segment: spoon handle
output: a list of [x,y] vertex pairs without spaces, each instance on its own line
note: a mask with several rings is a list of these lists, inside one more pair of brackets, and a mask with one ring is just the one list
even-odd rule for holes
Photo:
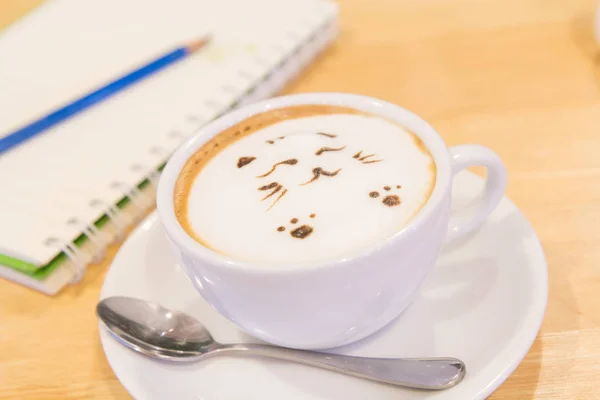
[[437,390],[453,387],[462,380],[466,372],[465,364],[461,360],[454,358],[415,358],[411,359],[395,358],[369,358],[332,354],[302,350],[298,350],[258,344],[238,344],[234,345],[223,345],[216,353],[250,354],[285,360],[309,365],[375,381],[406,387]]

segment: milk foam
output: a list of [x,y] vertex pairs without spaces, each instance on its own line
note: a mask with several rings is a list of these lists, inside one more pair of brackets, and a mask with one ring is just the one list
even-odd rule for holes
[[357,114],[324,114],[277,122],[236,141],[214,156],[197,175],[190,187],[187,210],[188,222],[196,237],[213,250],[235,259],[274,265],[327,260],[342,257],[382,241],[398,232],[422,207],[430,195],[435,179],[435,168],[431,155],[413,135],[398,125],[382,118]]

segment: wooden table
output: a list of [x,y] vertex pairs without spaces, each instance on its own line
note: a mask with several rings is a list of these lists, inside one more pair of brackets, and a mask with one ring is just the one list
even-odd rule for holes
[[[593,0],[341,0],[341,35],[339,42],[288,88],[286,92],[347,91],[379,97],[405,106],[431,122],[450,145],[475,141],[495,149],[505,161],[509,172],[508,194],[534,224],[546,251],[550,275],[550,296],[543,328],[525,360],[491,399],[600,399],[600,231],[597,223],[600,219],[600,57],[592,38]],[[91,268],[81,285],[70,287],[54,299],[5,281],[0,281],[0,399],[130,399],[110,369],[101,348],[94,310],[109,262]],[[0,17],[16,14],[29,1],[0,1]]]

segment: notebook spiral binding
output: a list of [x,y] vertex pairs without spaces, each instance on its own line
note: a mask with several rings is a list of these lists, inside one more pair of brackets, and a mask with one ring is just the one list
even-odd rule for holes
[[93,244],[95,248],[94,255],[92,262],[96,262],[103,258],[105,251],[106,246],[109,244],[110,240],[106,232],[101,231],[93,224],[87,224],[76,218],[71,218],[66,223],[77,226],[90,240]]
[[[158,159],[158,165],[162,166],[176,147],[208,122],[236,108],[268,97],[275,94],[289,81],[298,75],[305,65],[314,59],[338,34],[337,16],[333,16],[321,24],[316,31],[312,31],[303,39],[297,30],[289,30],[280,40],[298,43],[277,66],[260,78],[247,69],[240,69],[237,73],[238,78],[248,81],[252,80],[256,83],[250,87],[240,96],[224,105],[217,97],[206,100],[198,113],[186,116],[186,122],[194,128],[185,131],[178,129],[169,130],[165,134],[167,141],[174,145],[170,147],[157,145],[148,149],[149,153]],[[120,191],[129,200],[129,204],[121,209],[116,204],[109,204],[97,199],[91,199],[89,206],[98,209],[108,222],[110,229],[99,229],[95,223],[87,224],[77,217],[72,217],[65,223],[78,226],[87,239],[84,245],[79,245],[72,241],[56,237],[48,237],[44,243],[63,253],[69,260],[69,267],[72,272],[72,283],[78,283],[85,274],[88,265],[103,260],[108,245],[123,239],[128,229],[138,223],[155,204],[156,189],[160,175],[160,168],[134,163],[130,167],[133,172],[141,172],[143,176],[138,186],[131,187],[119,181],[111,182],[111,189]],[[263,68],[270,64],[268,57],[259,54],[253,57],[253,63]],[[231,97],[240,91],[235,86],[226,84],[220,89],[223,95]],[[270,48],[274,51],[280,53],[286,50],[286,45],[277,43]]]
[[46,241],[45,245],[50,246],[62,251],[67,256],[71,262],[68,264],[72,274],[72,278],[71,283],[78,283],[83,277],[85,273],[85,266],[93,259],[90,255],[80,250],[77,246],[73,244],[54,237],[49,237]]

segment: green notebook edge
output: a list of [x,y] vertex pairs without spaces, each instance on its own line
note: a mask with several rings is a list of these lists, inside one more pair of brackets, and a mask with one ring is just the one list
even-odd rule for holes
[[[37,280],[43,280],[59,267],[62,263],[68,260],[68,256],[63,251],[46,264],[40,266],[18,259],[0,253],[0,265],[9,267]],[[106,214],[104,214],[93,223],[100,230],[111,218]],[[83,233],[72,242],[80,248],[88,241],[88,237]],[[116,203],[117,208],[122,209],[128,205],[131,201],[129,196],[125,196]],[[141,190],[147,187],[151,183],[149,179],[146,179],[136,186]],[[157,169],[160,173],[166,164],[165,162]]]

